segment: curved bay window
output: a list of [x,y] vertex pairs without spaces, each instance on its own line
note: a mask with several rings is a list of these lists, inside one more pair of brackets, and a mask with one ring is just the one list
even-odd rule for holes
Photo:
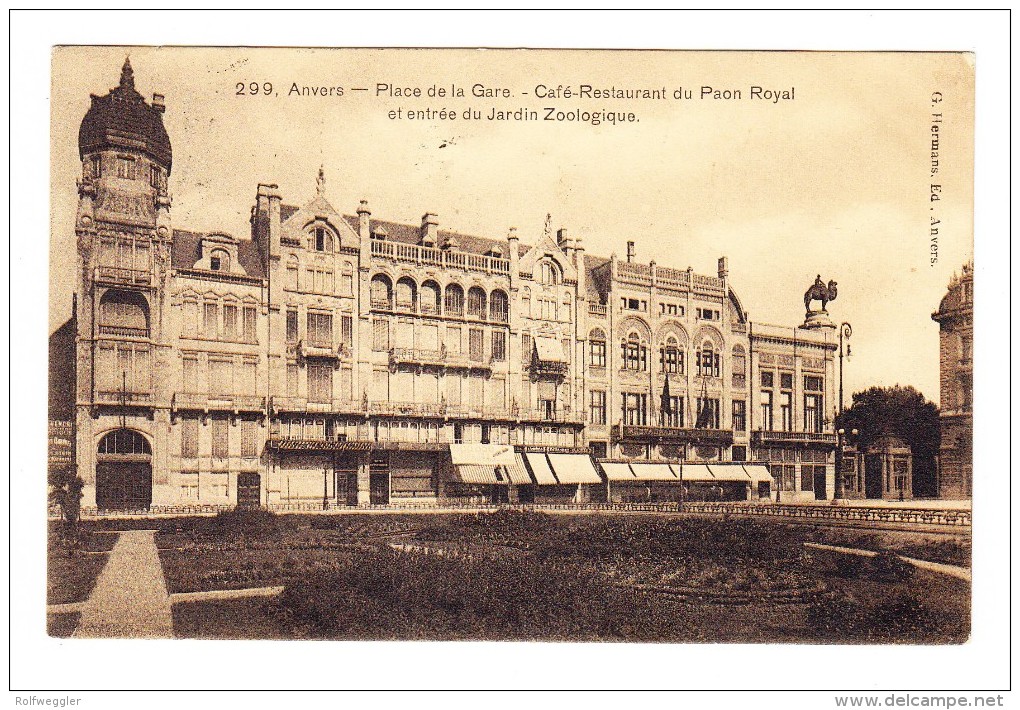
[[370,299],[371,307],[391,310],[393,306],[391,281],[384,275],[378,274],[372,277],[370,288]]
[[420,309],[423,314],[438,315],[440,311],[440,287],[435,281],[427,281],[422,284],[420,292]]
[[589,335],[589,365],[593,367],[606,368],[607,355],[606,334],[600,329],[593,329]]
[[509,322],[509,303],[507,294],[499,289],[492,292],[490,300],[490,319],[496,322],[505,323]]
[[469,289],[467,299],[467,312],[468,316],[481,319],[485,318],[487,314],[487,299],[485,291],[479,287],[475,286]]
[[683,374],[684,370],[684,352],[680,349],[678,339],[670,335],[660,349],[660,364],[662,372],[668,374]]
[[697,354],[697,371],[700,376],[705,377],[720,377],[721,369],[721,358],[720,353],[715,350],[711,342],[706,340]]
[[417,298],[417,287],[415,282],[410,278],[405,276],[399,279],[396,286],[396,306],[398,310],[414,312]]
[[648,367],[648,350],[647,345],[635,330],[629,334],[627,338],[622,344],[622,353],[624,369],[634,371],[647,371]]
[[145,338],[149,337],[149,318],[147,302],[141,294],[123,291],[108,291],[101,297],[99,312],[99,334],[118,337],[136,337]]
[[445,291],[444,306],[445,313],[448,315],[462,316],[464,312],[464,292],[462,287],[457,284],[448,284]]

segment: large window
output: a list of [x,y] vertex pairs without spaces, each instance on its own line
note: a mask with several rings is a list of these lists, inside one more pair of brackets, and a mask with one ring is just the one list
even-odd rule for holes
[[780,394],[781,400],[781,431],[792,431],[792,392],[785,391]]
[[211,420],[212,442],[212,454],[213,458],[227,458],[229,455],[229,421],[224,418],[214,418]]
[[637,332],[631,332],[622,344],[624,369],[636,371],[647,371],[647,345],[640,337]]
[[713,398],[697,398],[698,423],[705,427],[709,428],[720,429],[720,403],[719,399]]
[[299,340],[298,323],[298,313],[296,309],[288,309],[286,315],[286,341],[289,343],[295,343]]
[[381,274],[377,274],[372,278],[370,288],[370,299],[372,308],[387,309],[392,309],[392,290],[390,280],[385,276]]
[[493,362],[504,362],[506,359],[506,332],[502,330],[495,330],[492,334],[492,358]]
[[476,318],[483,319],[487,316],[487,299],[485,291],[479,287],[476,286],[469,289],[467,299],[467,312],[468,316]]
[[195,418],[186,418],[181,420],[181,457],[193,458],[198,456],[199,436],[199,420]]
[[326,229],[322,227],[316,227],[311,234],[310,245],[315,251],[324,252],[333,252],[333,235]]
[[773,430],[773,394],[771,390],[761,390],[761,429],[767,431]]
[[684,426],[684,396],[663,396],[660,406],[659,417],[661,426],[678,428]]
[[224,339],[232,341],[238,339],[238,309],[237,305],[231,304],[225,304],[223,307],[223,331]]
[[258,449],[258,422],[246,419],[241,421],[241,433],[242,437],[241,444],[241,454],[242,458],[257,458],[259,454]]
[[539,265],[539,273],[540,283],[547,285],[554,285],[560,283],[560,273],[558,267],[550,259],[543,259]]
[[669,374],[682,374],[684,370],[683,353],[680,349],[678,341],[676,337],[670,335],[660,349],[660,364],[662,372]]
[[606,367],[607,353],[607,349],[605,335],[603,331],[597,329],[592,331],[589,337],[589,354],[590,352],[589,364],[593,367],[597,367],[602,368]]
[[484,330],[473,328],[469,330],[469,356],[471,361],[480,362],[484,361]]
[[99,334],[118,337],[148,337],[149,333],[148,312],[148,307],[144,297],[137,293],[114,291],[109,291],[103,295],[100,303],[99,324]]
[[822,392],[823,386],[823,378],[819,376],[809,376],[804,376],[804,431],[817,433],[823,431],[824,415],[823,404],[824,400]]
[[504,323],[509,322],[509,302],[506,293],[500,290],[496,290],[492,292],[490,300],[490,319],[495,322]]
[[373,351],[382,352],[389,350],[389,322],[383,318],[377,318],[373,320]]
[[710,341],[705,341],[700,349],[697,353],[697,363],[698,373],[703,377],[720,377],[721,369],[721,360],[720,353],[716,351],[714,347]]
[[307,315],[307,338],[310,344],[317,346],[332,347],[333,338],[332,333],[332,314],[309,312]]
[[422,314],[431,315],[435,315],[439,314],[440,308],[440,287],[435,281],[427,281],[422,284],[420,292],[420,309]]
[[417,293],[417,288],[415,282],[408,277],[403,277],[398,280],[396,287],[396,306],[398,310],[405,311],[414,312]]
[[642,393],[624,393],[622,396],[622,405],[623,423],[627,425],[638,426],[642,426],[647,425],[647,395]]
[[328,365],[307,365],[308,381],[308,399],[312,402],[323,403],[330,402],[332,397],[332,367]]
[[444,306],[445,315],[461,316],[464,312],[464,291],[458,284],[448,284],[445,291]]
[[746,402],[743,400],[732,400],[732,427],[734,431],[746,431]]
[[589,423],[602,425],[606,424],[606,391],[592,390],[590,392]]

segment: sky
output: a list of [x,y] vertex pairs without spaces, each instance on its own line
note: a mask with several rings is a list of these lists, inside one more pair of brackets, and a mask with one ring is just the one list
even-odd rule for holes
[[[714,276],[718,257],[729,257],[730,282],[754,322],[795,326],[804,321],[803,293],[817,276],[838,282],[839,296],[827,307],[833,320],[852,324],[852,358],[844,364],[847,393],[875,385],[913,385],[938,404],[938,326],[931,319],[951,277],[973,254],[973,63],[971,55],[934,53],[672,52],[493,50],[358,50],[63,47],[52,53],[50,331],[67,319],[73,290],[78,128],[93,94],[102,95],[117,84],[124,57],[129,54],[140,93],[166,95],[164,121],[173,145],[172,218],[175,228],[248,235],[248,215],[259,182],[278,183],[285,203],[302,204],[314,197],[316,173],[324,166],[327,198],[340,212],[351,213],[367,198],[375,218],[418,224],[424,211],[438,213],[441,228],[500,239],[514,225],[525,243],[539,238],[547,212],[595,255],[625,254],[627,240],[635,240],[638,260]],[[624,99],[535,95],[587,84],[596,89],[666,89],[664,99]],[[606,110],[634,114],[635,122],[544,121],[547,106],[561,112]],[[407,120],[407,109],[452,109],[456,120]],[[535,110],[538,121],[488,121],[491,110]],[[941,113],[938,174],[930,176],[933,112]],[[343,87],[341,97],[287,95],[293,87]],[[741,91],[740,99],[700,98],[704,86]],[[931,264],[930,218],[939,218],[938,262]],[[377,92],[377,84],[421,90],[419,98]],[[792,94],[792,99],[751,98],[751,86]],[[475,84],[508,91],[510,96],[472,97]],[[237,95],[237,83],[257,82],[259,95]],[[447,97],[428,97],[429,87],[444,87]],[[463,119],[466,108],[481,111],[482,119]],[[932,182],[941,185],[939,202],[931,202]],[[464,89],[465,97],[449,96],[453,86]]]

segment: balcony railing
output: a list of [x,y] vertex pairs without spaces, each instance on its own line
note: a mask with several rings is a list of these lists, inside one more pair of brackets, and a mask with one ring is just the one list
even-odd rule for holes
[[301,357],[310,358],[318,358],[337,359],[343,356],[347,353],[347,349],[345,345],[336,346],[331,342],[312,340],[303,340],[298,342],[298,352]]
[[384,258],[419,265],[429,265],[445,268],[455,268],[499,275],[508,275],[510,271],[510,261],[505,259],[404,243],[373,240],[370,245],[373,257]]
[[602,304],[589,302],[588,306],[589,314],[596,316],[605,317],[608,312],[608,306]]
[[263,396],[198,393],[175,393],[172,399],[172,410],[227,411],[237,412],[242,411],[264,411],[266,400]]
[[149,330],[145,328],[126,327],[106,325],[99,325],[99,335],[120,337],[143,338],[149,338]]
[[137,391],[107,390],[97,391],[95,400],[97,403],[110,404],[122,404],[132,406],[145,406],[151,403],[154,395],[150,392]]
[[390,299],[371,297],[370,300],[370,305],[372,309],[383,310],[393,310],[393,303]]
[[819,444],[836,447],[837,443],[837,435],[833,433],[756,430],[752,434],[752,439],[757,443],[767,443],[771,442],[784,443]]
[[152,277],[151,272],[144,270],[137,269],[106,266],[97,266],[95,273],[95,280],[120,284],[140,286],[147,286],[151,284]]
[[632,441],[664,441],[708,443],[723,445],[733,442],[733,431],[726,429],[677,427],[634,425],[612,425],[612,437],[617,440]]
[[535,422],[578,423],[583,423],[584,413],[580,411],[572,411],[570,407],[563,407],[550,411],[542,408],[534,409],[526,409],[519,411],[516,418],[522,421]]
[[569,364],[564,362],[559,362],[536,360],[531,363],[530,372],[541,375],[549,374],[554,375],[565,375],[569,370]]
[[391,348],[389,355],[390,364],[407,364],[444,367],[451,369],[474,369],[491,370],[491,364],[481,359],[474,359],[465,353],[452,353],[443,348],[438,350],[430,349],[406,348]]

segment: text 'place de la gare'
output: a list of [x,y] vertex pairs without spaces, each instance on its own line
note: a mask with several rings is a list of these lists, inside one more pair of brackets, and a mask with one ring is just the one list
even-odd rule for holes
[[[168,187],[173,169],[171,140],[163,126],[164,96],[143,97],[126,62],[117,87],[93,99],[80,127],[74,339],[75,356],[69,364],[75,464],[85,483],[83,506],[109,510],[157,509],[186,505],[295,507],[508,502],[561,503],[777,499],[788,502],[863,496],[859,481],[850,476],[837,490],[834,463],[838,334],[823,305],[836,296],[836,283],[815,279],[801,325],[777,326],[751,322],[722,255],[713,274],[640,261],[633,235],[619,235],[624,257],[589,255],[581,238],[540,215],[520,215],[532,228],[484,238],[445,231],[436,215],[426,211],[418,225],[379,220],[359,194],[331,195],[321,169],[314,194],[286,198],[287,186],[255,184],[249,234],[199,233],[173,223]],[[908,470],[888,474],[880,497],[896,497]],[[798,301],[802,293],[777,287],[776,298]],[[333,208],[332,198],[352,205],[351,214]]]

